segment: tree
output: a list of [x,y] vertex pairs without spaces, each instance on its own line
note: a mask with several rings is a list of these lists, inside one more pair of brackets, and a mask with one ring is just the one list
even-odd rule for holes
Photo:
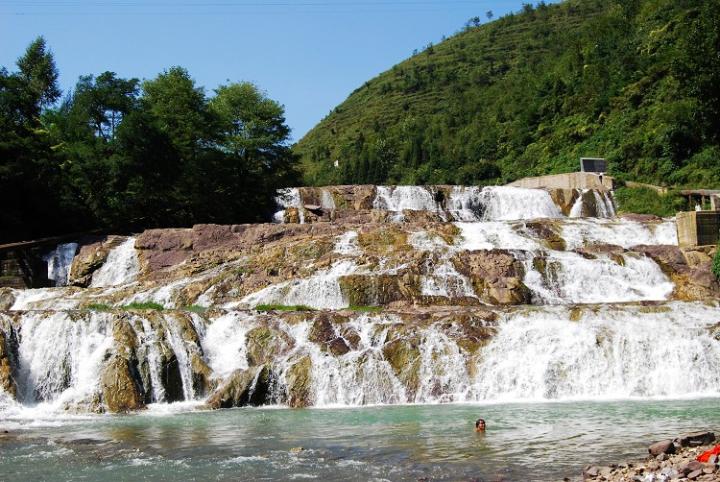
[[494,18],[494,14],[492,10],[488,10],[486,13],[486,18],[490,21]]
[[176,66],[165,71],[152,80],[145,81],[142,86],[143,96],[141,101],[142,105],[156,120],[161,130],[167,134],[175,147],[186,157],[191,157],[197,153],[203,140],[207,139],[212,128],[211,118],[208,114],[204,89],[196,86],[186,69]]
[[42,108],[51,105],[60,97],[61,92],[57,84],[58,73],[53,56],[47,47],[43,37],[37,37],[28,47],[24,55],[17,60],[18,73],[16,75],[19,82],[19,94],[22,106],[22,111],[26,121],[37,122]]

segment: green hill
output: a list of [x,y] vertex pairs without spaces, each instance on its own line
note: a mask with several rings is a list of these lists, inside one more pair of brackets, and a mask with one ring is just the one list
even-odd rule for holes
[[579,156],[601,156],[609,159],[617,177],[673,185],[720,186],[720,11],[715,0],[570,0],[554,5],[524,6],[523,11],[480,26],[470,27],[437,45],[428,47],[357,89],[296,145],[307,184],[370,183],[469,183],[486,184],[509,181],[523,176],[563,172],[576,169]]

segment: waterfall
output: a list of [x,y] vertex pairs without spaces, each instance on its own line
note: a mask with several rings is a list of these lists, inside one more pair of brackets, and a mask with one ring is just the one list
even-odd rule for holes
[[241,300],[240,305],[251,309],[261,305],[280,305],[291,306],[302,305],[317,309],[339,309],[347,307],[348,303],[341,291],[338,278],[357,272],[357,267],[354,262],[347,260],[337,262],[329,269],[319,271],[309,278],[295,280],[271,285],[264,289],[249,295]]
[[331,193],[325,189],[321,189],[321,207],[325,210],[336,210],[336,205],[334,199]]
[[98,389],[101,367],[113,345],[112,328],[108,315],[101,313],[93,313],[78,320],[69,313],[61,312],[47,313],[28,313],[23,316],[19,331],[18,362],[19,366],[18,389],[18,400],[29,405],[44,402],[60,409],[66,406],[90,405]]
[[273,220],[277,223],[284,223],[285,211],[289,208],[297,208],[299,217],[300,224],[304,224],[304,207],[301,195],[298,188],[286,188],[278,190],[278,194],[275,198],[276,205],[279,209],[273,216]]
[[561,223],[562,237],[566,241],[567,249],[577,249],[590,244],[610,244],[628,248],[639,245],[678,245],[676,226],[674,220],[667,220],[659,223],[647,224],[624,220],[576,219]]
[[342,255],[353,256],[358,256],[362,254],[362,250],[358,244],[358,231],[349,231],[338,237],[334,248],[334,252]]
[[436,212],[440,211],[440,207],[434,195],[430,188],[422,186],[398,186],[394,187],[384,186],[378,186],[376,196],[373,205],[374,209],[384,210],[394,212],[401,212],[405,210],[423,211]]
[[102,267],[93,274],[90,286],[100,288],[127,284],[135,281],[139,272],[139,263],[135,247],[135,238],[131,237],[118,246],[112,249],[108,255],[106,260]]
[[78,248],[78,243],[66,243],[58,245],[53,251],[43,256],[43,260],[47,263],[48,269],[48,280],[52,281],[54,286],[65,286],[67,283],[71,265]]
[[461,221],[502,221],[544,218],[563,218],[562,213],[547,191],[539,189],[529,189],[504,186],[494,186],[482,188],[454,188],[451,194],[449,204],[449,210],[455,219]]
[[473,399],[512,400],[531,400],[587,398],[668,397],[704,394],[718,396],[720,386],[720,373],[717,369],[720,359],[720,344],[710,336],[707,328],[716,318],[715,308],[694,304],[674,303],[671,310],[645,310],[636,307],[618,308],[611,307],[582,311],[579,321],[570,323],[568,308],[530,310],[510,314],[500,328],[498,335],[487,348],[478,369],[479,377],[473,385]]
[[525,260],[526,275],[523,282],[533,293],[533,301],[538,304],[597,303],[610,303],[640,301],[659,301],[667,299],[674,289],[674,285],[660,269],[656,263],[647,257],[630,254],[622,255],[623,264],[604,256],[593,259],[588,259],[574,252],[550,252],[543,261],[542,273],[538,271],[537,261],[530,257]]
[[593,191],[595,201],[597,217],[602,218],[611,218],[615,216],[615,211],[612,199],[609,196],[608,192],[603,192]]

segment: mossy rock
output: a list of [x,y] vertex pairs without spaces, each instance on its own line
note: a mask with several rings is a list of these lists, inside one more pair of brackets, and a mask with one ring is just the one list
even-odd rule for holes
[[259,406],[272,402],[272,388],[274,385],[274,376],[268,364],[260,367],[254,367],[247,370],[237,370],[210,396],[207,402],[207,406],[212,409],[240,407],[249,405],[254,406]]
[[396,333],[393,340],[385,344],[382,350],[383,355],[390,365],[396,375],[406,388],[411,396],[416,392],[419,386],[419,373],[421,358],[419,347],[421,342],[417,336],[413,336],[403,335]]
[[137,363],[120,356],[114,356],[105,367],[101,376],[101,385],[102,399],[108,411],[115,413],[120,413],[134,411],[138,410],[144,407],[145,394],[142,386],[137,377]]
[[292,408],[300,408],[310,406],[312,403],[311,397],[312,369],[312,359],[308,356],[304,356],[289,368],[286,374],[287,389],[288,397],[288,405]]
[[363,248],[366,253],[388,254],[398,251],[406,251],[412,249],[407,240],[408,234],[396,226],[383,226],[369,231],[361,231],[358,236],[358,244]]
[[259,327],[251,330],[246,336],[246,343],[248,363],[251,366],[263,365],[272,361],[293,343],[286,333],[267,327]]

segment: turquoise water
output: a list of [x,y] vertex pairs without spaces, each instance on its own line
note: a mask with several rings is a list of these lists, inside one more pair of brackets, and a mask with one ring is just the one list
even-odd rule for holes
[[[663,437],[674,436],[685,431],[720,428],[720,399],[659,401],[577,402],[542,404],[394,406],[341,409],[307,409],[303,410],[247,408],[209,412],[188,411],[188,406],[158,406],[143,414],[122,416],[32,417],[21,414],[0,416],[0,429],[11,432],[0,437],[0,477],[4,480],[76,480],[95,481],[126,480],[416,480],[425,478],[435,480],[560,480],[567,476],[578,480],[583,466],[592,463],[608,463],[643,457],[648,444]],[[476,434],[472,428],[475,418],[484,417],[489,425],[486,434]]]

